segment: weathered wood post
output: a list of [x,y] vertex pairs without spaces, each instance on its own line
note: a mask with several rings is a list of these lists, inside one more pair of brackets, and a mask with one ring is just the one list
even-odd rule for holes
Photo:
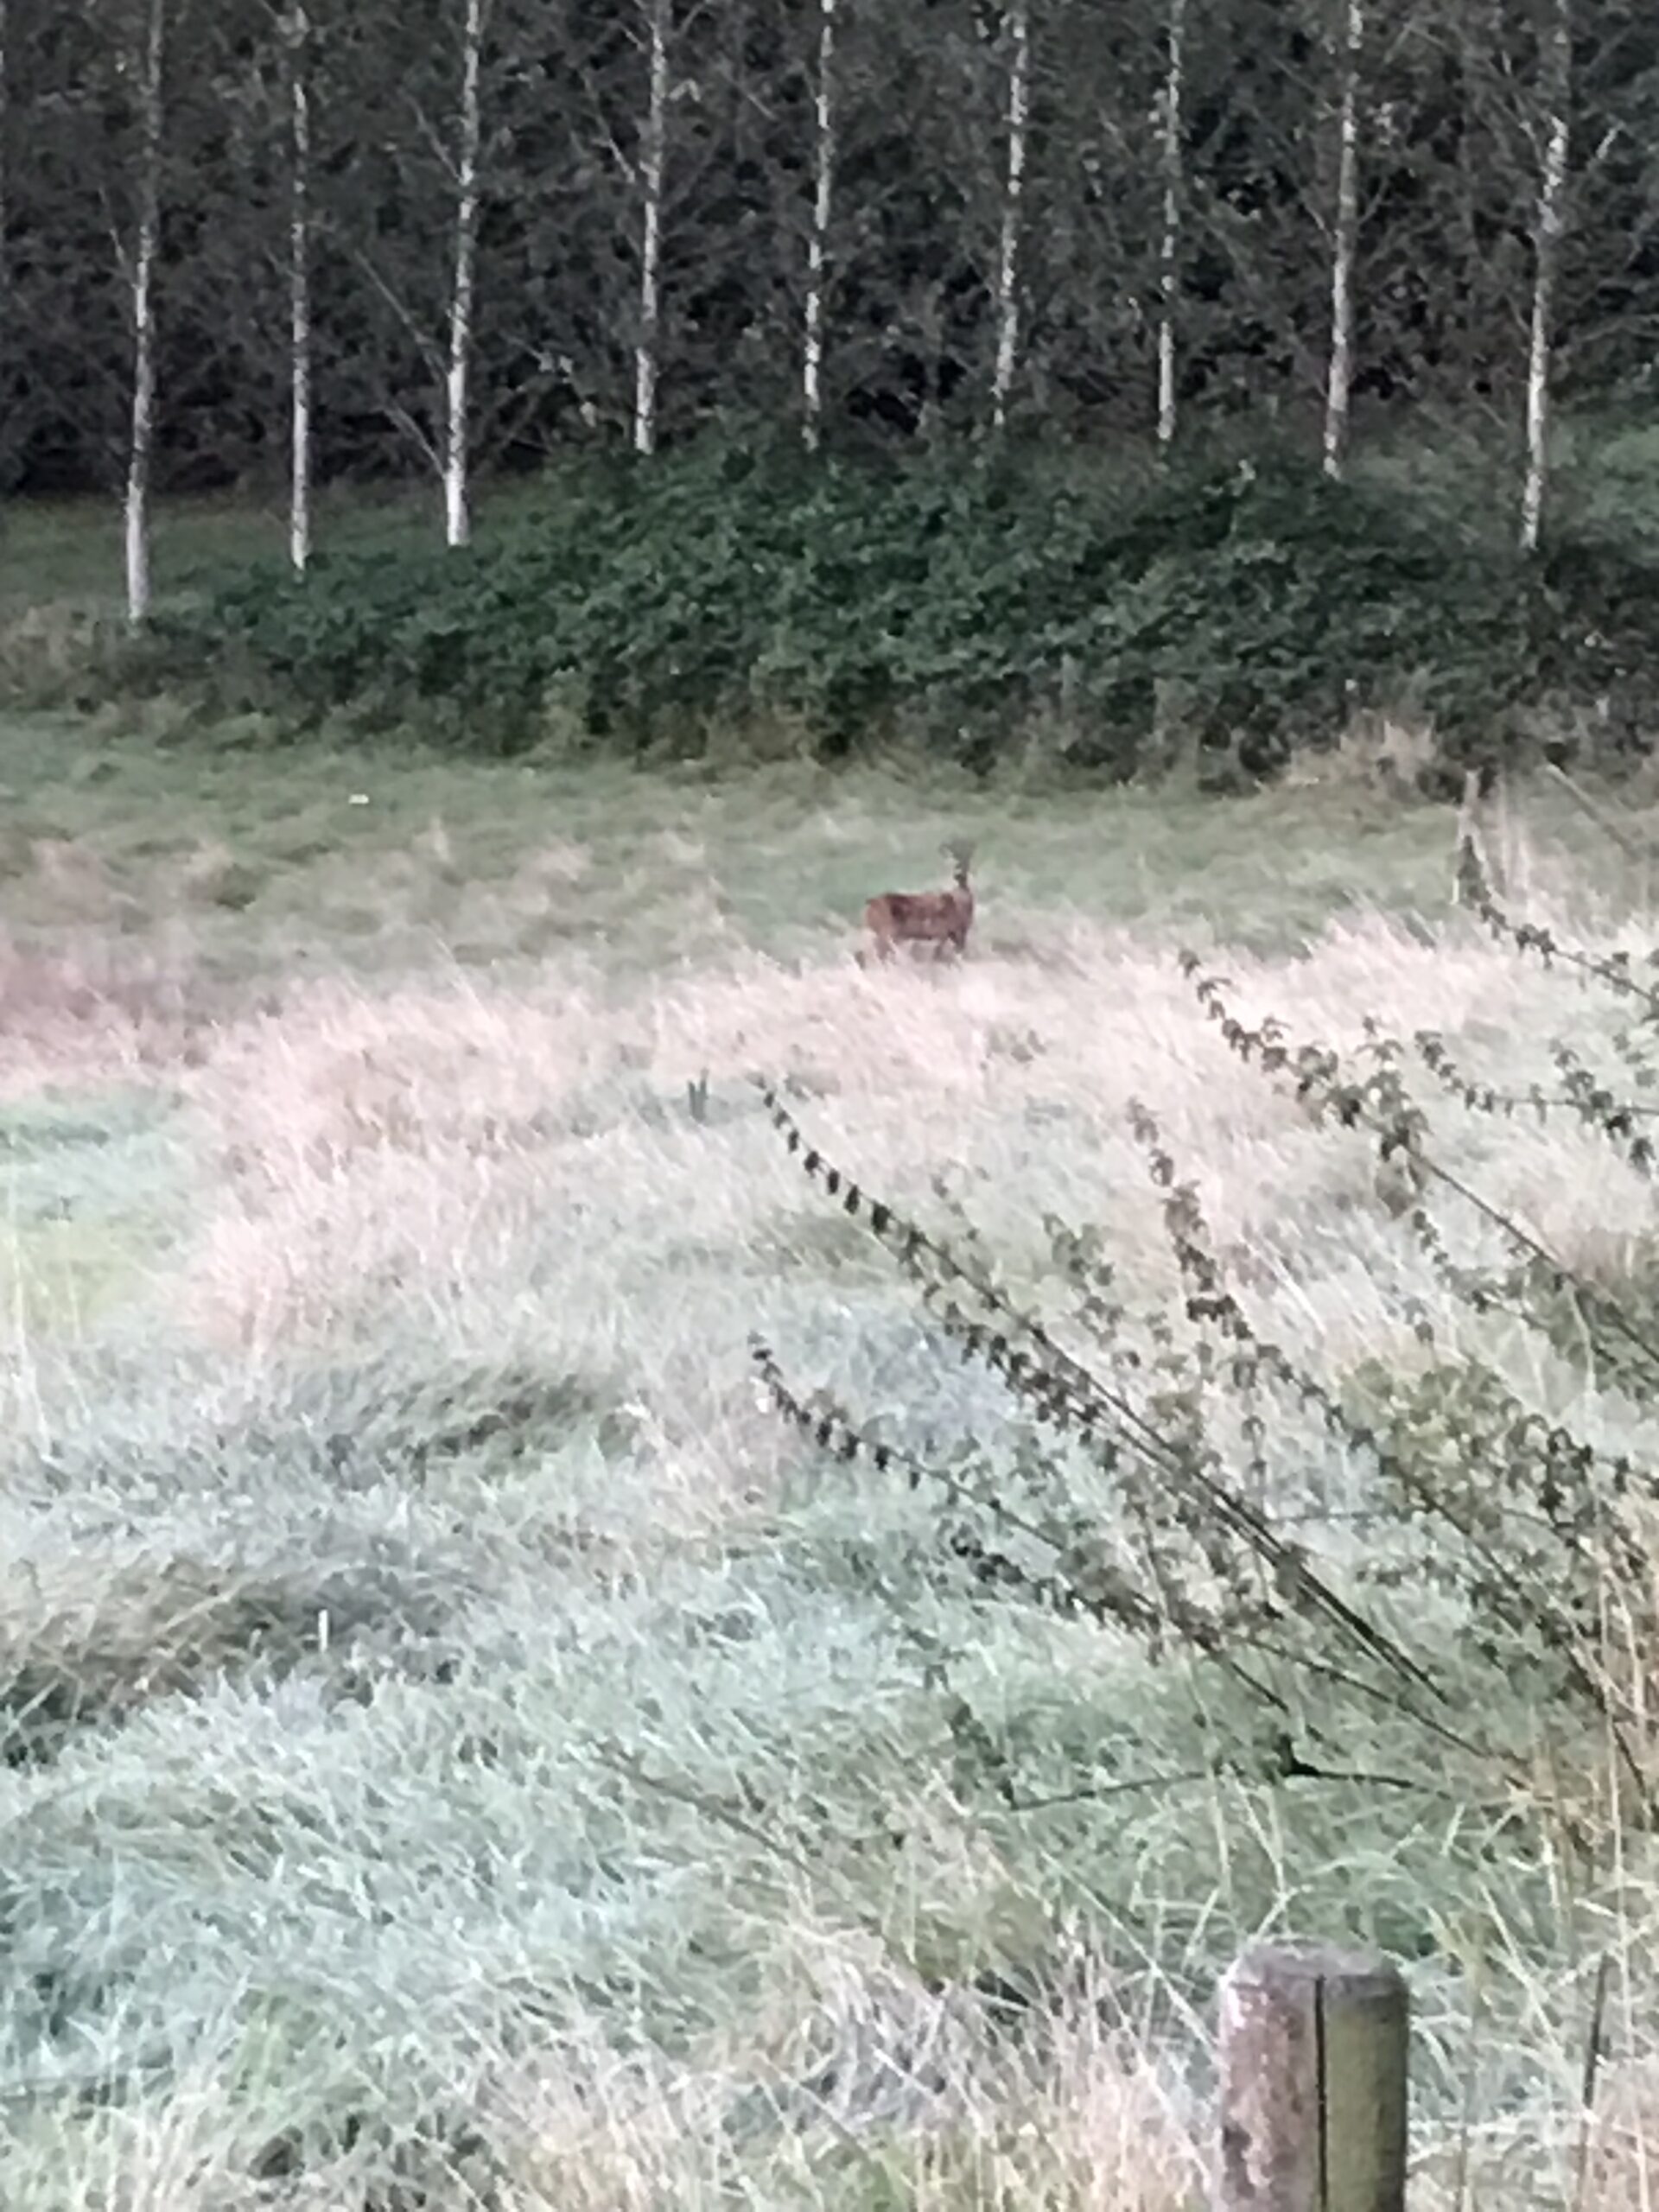
[[1217,2212],[1404,2212],[1407,2169],[1408,1993],[1399,1969],[1380,1955],[1294,1941],[1256,1945],[1242,1955],[1223,1981],[1220,1999],[1220,2132]]

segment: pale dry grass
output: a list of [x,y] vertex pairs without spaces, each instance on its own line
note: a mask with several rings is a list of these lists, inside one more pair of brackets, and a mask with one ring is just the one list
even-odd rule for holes
[[[1583,2202],[1602,2212],[1649,2212],[1659,2201],[1659,2053],[1643,2046],[1639,2056],[1615,2058],[1599,2080],[1596,2119],[1586,2128],[1581,2121],[1574,2152],[1582,2158],[1585,2179]],[[1615,2024],[1624,2031],[1621,2041],[1646,2043],[1649,2022],[1626,2019]]]
[[[932,1357],[885,1258],[800,1179],[765,1122],[752,1072],[783,1083],[811,1138],[870,1190],[950,1229],[930,1179],[949,1170],[1012,1280],[1040,1300],[1051,1273],[1040,1217],[1098,1222],[1132,1296],[1156,1302],[1172,1286],[1147,1166],[1125,1127],[1131,1099],[1156,1114],[1254,1315],[1338,1379],[1366,1357],[1421,1357],[1401,1304],[1408,1289],[1434,1312],[1446,1343],[1467,1328],[1400,1226],[1376,1206],[1361,1139],[1320,1133],[1237,1065],[1183,984],[1166,940],[1003,890],[961,966],[861,970],[850,923],[797,957],[766,957],[747,940],[707,842],[662,830],[614,876],[582,841],[540,842],[497,880],[465,881],[461,838],[440,813],[413,832],[380,883],[405,921],[421,912],[516,943],[528,918],[555,933],[545,957],[467,969],[438,925],[425,966],[380,978],[284,976],[265,1002],[213,986],[205,951],[236,906],[234,849],[205,840],[181,864],[168,938],[121,944],[112,905],[60,940],[0,952],[0,1003],[15,1038],[4,1096],[120,1078],[176,1098],[200,1171],[187,1234],[158,1262],[142,1325],[187,1381],[153,1407],[105,1390],[97,1345],[44,1343],[18,1310],[0,1313],[5,1404],[13,1433],[51,1436],[76,1402],[81,1452],[8,1500],[8,1541],[31,1580],[11,1605],[39,1663],[106,1675],[110,1739],[22,1781],[0,1777],[0,1819],[25,1822],[23,1859],[91,1884],[71,1808],[52,1794],[69,1777],[137,1837],[190,2005],[170,2021],[181,2066],[163,2086],[70,2123],[41,2120],[10,2167],[28,2207],[267,2202],[247,2179],[284,2103],[364,2075],[392,2095],[348,2037],[396,1992],[410,2084],[428,2067],[492,2145],[489,2190],[448,2138],[430,2146],[437,2202],[607,2208],[1014,2204],[1174,2212],[1199,2196],[1203,2113],[1173,2050],[1202,2048],[1204,1943],[1159,1965],[1155,1930],[1246,1923],[1406,1880],[1416,1837],[1379,1847],[1375,1864],[1281,1823],[1281,1808],[1137,1815],[1103,1842],[1090,1830],[996,1834],[941,1763],[936,1726],[918,1734],[875,1630],[812,1578],[834,1499],[811,1500],[796,1442],[756,1403],[744,1348],[750,1328],[772,1334],[803,1378],[860,1397],[901,1390]],[[1459,1057],[1519,1090],[1549,1079],[1548,1039],[1594,1022],[1595,1005],[1453,922],[1434,931],[1362,912],[1325,931],[1304,957],[1229,953],[1240,1011],[1285,1019],[1296,1040],[1362,1043],[1364,1020],[1459,1039]],[[255,1415],[281,1426],[293,1378],[397,1347],[422,1376],[471,1371],[485,1362],[577,1380],[612,1425],[474,1466],[401,1415],[308,1414],[306,1452],[239,1459]],[[1434,1109],[1451,1155],[1571,1260],[1615,1275],[1650,1234],[1648,1192],[1602,1146]],[[261,1687],[280,1658],[327,1684],[331,1619],[378,1617],[365,1560],[472,1611],[442,1617],[465,1698],[402,1678],[391,1662],[342,1710],[310,1686]],[[1057,1894],[1133,1899],[1152,1959],[1095,1942],[1023,2044],[988,2022],[969,1980],[982,1956],[1045,1955]],[[1510,2085],[1571,2076],[1571,2044],[1541,1999],[1534,2050],[1506,2052],[1481,2202],[1517,2206],[1525,2162],[1571,2140],[1542,2094],[1517,2117]],[[1129,1695],[1096,1646],[999,1644],[988,1626],[978,1694],[1104,1708]],[[1643,1410],[1592,1389],[1565,1360],[1488,1331],[1481,1346],[1533,1395],[1605,1440],[1641,1446]],[[238,2040],[245,1993],[303,1986],[318,1925],[341,2021],[339,2064],[302,2054],[304,2005],[264,2061]],[[664,889],[688,931],[673,956],[630,971],[555,938],[582,935],[588,901]],[[1595,2202],[1653,2202],[1644,2051],[1608,2082]],[[901,1833],[873,1894],[841,1888],[849,1847],[815,1834],[868,1770]],[[385,2143],[302,2157],[282,2202],[318,2211],[361,2204]],[[620,2050],[607,2001],[592,1994],[613,1952],[674,2031]],[[692,1801],[620,1789],[594,1746],[642,1739],[651,1770],[691,1776]],[[560,1919],[622,1866],[614,1937],[585,1950]],[[527,1984],[550,2024],[493,2041],[492,1978]],[[166,1627],[225,1681],[197,1702],[166,1672]],[[842,1514],[903,1535],[896,1509],[849,1477]],[[747,1828],[693,1814],[770,1778]],[[1446,2100],[1425,2142],[1424,2186],[1439,2186]],[[941,1414],[1005,1417],[939,1385]],[[1454,2045],[1452,1998],[1428,1990],[1435,2035]],[[434,1945],[429,1916],[455,1900],[455,1931]],[[362,1465],[329,1458],[355,1421]]]
[[19,940],[0,926],[0,1020],[7,1047],[0,1058],[0,1099],[22,1099],[51,1089],[67,1090],[118,1079],[137,1071],[159,1071],[185,1061],[214,1002],[189,953],[162,931],[135,950],[86,926],[60,932],[51,943]]
[[965,2212],[968,2206],[1014,2204],[1077,2212],[1185,2212],[1201,2199],[1204,2165],[1156,2073],[1124,2035],[1106,2031],[1086,1999],[1060,2008],[1047,2020],[1041,2050],[1009,2050],[967,2010],[918,1990],[896,1991],[880,1956],[830,1956],[835,1947],[821,1938],[808,2012],[820,2053],[863,2052],[887,2110],[874,2124],[858,2110],[858,2088],[779,2051],[764,2071],[751,2048],[733,2066],[675,2070],[653,2061],[626,2061],[599,2044],[567,2055],[559,2069],[520,2070],[494,2094],[518,2191],[509,2202],[590,2212],[649,2212],[665,2205],[714,2212],[753,2177],[758,2160],[729,2127],[734,2105],[793,2122],[765,2167],[767,2202],[805,2206],[902,2203],[925,2212]]
[[[947,1160],[985,1180],[976,1208],[1019,1250],[1045,1205],[1102,1220],[1129,1280],[1152,1289],[1167,1281],[1168,1258],[1125,1117],[1132,1098],[1150,1103],[1182,1165],[1198,1176],[1221,1247],[1337,1363],[1404,1335],[1395,1292],[1415,1258],[1371,1202],[1374,1165],[1363,1141],[1323,1139],[1227,1053],[1165,957],[1125,934],[1072,922],[1032,957],[976,957],[956,973],[861,972],[845,960],[795,973],[752,955],[619,992],[579,965],[550,966],[520,987],[462,979],[370,994],[343,982],[293,988],[279,1013],[226,1022],[181,1081],[220,1174],[220,1198],[197,1242],[182,1294],[202,1325],[244,1343],[326,1331],[401,1276],[426,1311],[500,1295],[522,1251],[555,1224],[569,1226],[564,1263],[589,1315],[622,1341],[639,1281],[696,1249],[739,1256],[808,1201],[766,1140],[745,1078],[754,1071],[795,1085],[808,1126],[842,1166],[876,1192],[914,1198],[931,1168]],[[1430,1027],[1499,1057],[1512,1088],[1548,1075],[1548,1039],[1573,1011],[1551,980],[1473,938],[1433,944],[1376,918],[1334,929],[1305,962],[1229,961],[1242,1011],[1282,1014],[1298,1037],[1356,1049],[1368,1014],[1397,1033]],[[1446,1125],[1479,1160],[1484,1190],[1569,1258],[1599,1268],[1618,1261],[1645,1213],[1643,1187],[1602,1144],[1555,1127],[1471,1128],[1452,1113]],[[719,1125],[701,1128],[687,1109],[687,1085],[708,1076]]]

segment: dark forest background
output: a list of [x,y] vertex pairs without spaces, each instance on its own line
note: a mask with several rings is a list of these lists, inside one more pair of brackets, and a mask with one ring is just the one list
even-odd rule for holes
[[[1520,431],[1541,168],[1550,119],[1553,0],[1394,0],[1365,22],[1359,100],[1354,372],[1357,409],[1408,427],[1422,410]],[[825,435],[902,439],[984,422],[997,347],[997,269],[1007,171],[1008,15],[986,0],[842,0],[836,26],[835,173],[824,318]],[[470,444],[480,468],[531,467],[571,443],[628,435],[639,319],[640,143],[649,99],[649,7],[629,0],[492,0],[482,27],[480,196]],[[86,490],[119,481],[131,412],[130,267],[143,153],[139,91],[149,0],[4,0],[3,260],[0,266],[0,486],[22,493]],[[440,434],[464,16],[457,0],[311,0],[308,11],[317,461],[322,479],[400,473]],[[1184,21],[1178,389],[1190,414],[1316,420],[1327,377],[1345,8],[1340,0],[1192,0]],[[659,401],[664,440],[721,416],[780,421],[799,415],[802,319],[815,186],[814,98],[821,10],[809,0],[676,0],[664,18],[670,69],[664,163]],[[181,490],[281,475],[288,427],[289,26],[264,0],[168,0],[156,283],[158,483]],[[1028,145],[1017,273],[1020,321],[1009,420],[1060,437],[1147,435],[1154,420],[1169,21],[1168,0],[1031,0]],[[1648,404],[1659,317],[1659,17],[1630,0],[1580,0],[1570,25],[1572,153],[1554,325],[1552,378],[1563,402],[1630,408]]]
[[[130,619],[149,617],[152,496],[232,491],[267,512],[292,505],[291,577],[216,578],[205,616],[173,612],[166,682],[207,661],[236,699],[434,715],[511,747],[558,722],[632,743],[760,718],[836,747],[919,719],[929,741],[979,758],[1009,729],[1060,720],[1068,751],[1133,771],[1172,721],[1258,767],[1361,705],[1409,698],[1445,731],[1504,743],[1535,709],[1643,749],[1642,705],[1659,670],[1659,443],[1648,437],[1659,327],[1659,16],[1624,0],[0,0],[0,492],[122,497]],[[368,544],[312,512],[313,487],[442,486],[418,538]],[[462,562],[476,488],[534,487]],[[308,591],[314,542],[332,587]]]

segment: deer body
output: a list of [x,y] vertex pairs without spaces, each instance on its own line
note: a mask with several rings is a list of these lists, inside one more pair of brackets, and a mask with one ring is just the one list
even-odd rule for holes
[[951,853],[955,864],[953,887],[947,891],[926,893],[886,892],[869,899],[864,911],[864,921],[876,958],[890,960],[899,944],[931,946],[934,957],[963,956],[975,913],[975,901],[969,874],[970,854],[965,848]]

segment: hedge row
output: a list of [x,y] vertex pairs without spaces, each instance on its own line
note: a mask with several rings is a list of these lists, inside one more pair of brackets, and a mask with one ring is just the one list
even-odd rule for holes
[[1253,765],[1269,767],[1300,739],[1331,734],[1353,703],[1386,706],[1406,692],[1431,712],[1454,745],[1500,741],[1520,712],[1541,703],[1633,697],[1659,669],[1659,574],[1640,553],[1606,543],[1561,544],[1532,564],[1449,526],[1446,514],[1404,494],[1332,483],[1296,459],[1199,465],[1106,480],[1020,454],[882,465],[709,446],[651,458],[587,461],[547,479],[544,497],[461,553],[430,545],[322,559],[302,582],[274,567],[249,571],[191,610],[167,617],[155,642],[170,666],[243,704],[423,722],[477,750],[516,751],[558,728],[602,747],[702,751],[720,731],[791,724],[825,757],[906,730],[929,745],[982,764],[1045,716],[1082,765],[1132,772],[1154,727],[1179,713],[1205,744],[1240,735]]

